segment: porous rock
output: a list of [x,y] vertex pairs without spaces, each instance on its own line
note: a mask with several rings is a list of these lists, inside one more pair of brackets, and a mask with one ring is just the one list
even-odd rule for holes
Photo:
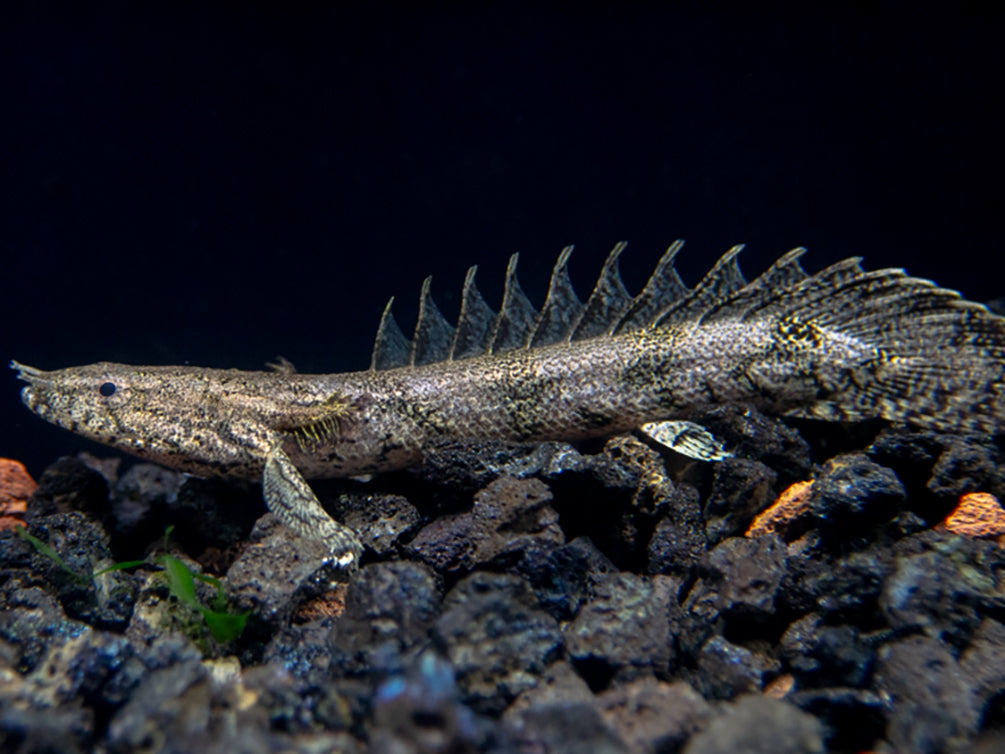
[[713,709],[698,692],[685,682],[670,683],[653,679],[641,679],[607,690],[598,697],[597,704],[605,720],[628,746],[630,751],[644,754],[679,751],[685,742],[704,725],[713,714]]
[[892,518],[906,498],[906,491],[893,470],[880,465],[861,453],[850,453],[836,456],[824,464],[813,485],[810,506],[818,531],[827,538],[846,539],[861,535],[874,525]]
[[657,524],[647,547],[648,562],[647,571],[651,573],[667,574],[685,578],[699,562],[707,547],[707,540],[698,491],[689,485],[670,483],[666,487],[664,515]]
[[852,625],[825,625],[819,614],[811,613],[789,625],[780,642],[782,657],[801,685],[810,686],[840,686],[863,687],[871,674],[875,659],[875,651],[867,642],[863,641],[858,630]]
[[588,538],[579,537],[566,544],[556,547],[550,546],[546,542],[534,541],[523,550],[523,557],[514,569],[530,583],[541,606],[558,620],[570,620],[594,592],[598,583],[617,570],[611,562]]
[[1005,625],[991,618],[985,618],[975,633],[971,642],[959,659],[960,668],[977,697],[976,706],[985,711],[990,701],[1005,692]]
[[744,693],[755,693],[761,690],[766,669],[772,665],[768,659],[755,653],[748,649],[730,642],[721,636],[714,636],[704,644],[698,654],[698,669],[697,680],[700,688],[708,699],[731,699]]
[[605,720],[595,705],[583,702],[565,702],[561,703],[531,707],[506,718],[504,725],[507,732],[513,739],[519,752],[553,752],[557,754],[633,754],[634,750],[625,743]]
[[778,536],[773,534],[752,539],[735,537],[725,540],[707,553],[702,563],[701,578],[688,597],[686,607],[696,607],[700,603],[707,607],[714,604],[714,609],[728,618],[763,620],[774,614],[776,595],[786,571],[786,546]]
[[366,565],[355,575],[348,588],[344,613],[335,620],[328,640],[331,668],[339,675],[389,674],[403,672],[412,650],[424,646],[428,631],[437,616],[442,598],[442,586],[440,580],[430,568],[420,563],[398,561]]
[[708,407],[691,413],[689,418],[707,428],[737,457],[763,463],[778,474],[778,483],[784,486],[809,478],[813,467],[809,445],[796,430],[774,417],[768,417],[752,406],[731,404]]
[[298,536],[282,524],[270,513],[260,519],[250,537],[251,544],[233,564],[226,575],[226,583],[236,611],[252,611],[258,619],[274,626],[284,625],[300,604],[325,592],[345,576],[329,562],[330,552],[325,544],[317,540]]
[[957,646],[964,647],[986,613],[1005,609],[1005,599],[997,586],[1000,570],[1005,567],[1005,555],[996,543],[970,539],[949,533],[927,531],[898,542],[895,549],[898,553],[894,571],[883,585],[880,607],[890,626],[902,630],[922,630],[931,635],[937,635]]
[[756,515],[770,505],[775,498],[774,486],[777,480],[777,473],[762,462],[741,458],[729,458],[715,465],[713,485],[703,511],[709,544],[717,543],[728,537],[736,536],[745,532]]
[[762,696],[746,695],[724,706],[721,714],[711,719],[704,729],[691,738],[683,750],[684,754],[735,754],[740,751],[746,754],[814,754],[825,751],[823,725],[814,717],[785,702]]
[[612,676],[625,681],[644,676],[665,674],[673,657],[673,624],[680,614],[676,596],[680,586],[677,580],[668,576],[645,577],[623,572],[612,574],[598,584],[593,597],[563,630],[569,655],[587,676],[593,688],[603,687]]
[[417,526],[421,519],[419,511],[404,496],[388,494],[368,495],[358,494],[354,495],[344,494],[340,497],[336,517],[356,533],[364,545],[379,555],[388,555],[395,551],[402,539]]
[[453,665],[464,702],[481,712],[498,715],[519,693],[535,686],[542,670],[560,655],[562,648],[562,634],[555,619],[538,607],[530,586],[519,576],[478,571],[460,581],[445,597],[442,611],[433,629],[435,639]]
[[79,510],[33,517],[29,529],[32,535],[54,549],[64,563],[59,563],[47,554],[37,552],[32,555],[32,570],[43,575],[46,581],[54,590],[68,615],[102,628],[123,629],[128,623],[136,600],[137,586],[133,575],[121,570],[112,570],[97,576],[93,574],[114,564],[109,546],[109,536],[101,524]]
[[891,698],[894,704],[887,730],[888,739],[899,750],[915,752],[962,751],[977,729],[980,709],[978,696],[946,645],[936,639],[918,635],[890,643],[880,649],[876,674],[876,687]]
[[110,514],[109,487],[104,477],[77,458],[63,457],[45,469],[38,481],[38,486],[28,503],[27,520],[30,525],[36,517],[73,511],[80,512],[95,520],[108,523]]
[[552,497],[549,488],[540,480],[500,477],[476,494],[472,512],[442,517],[420,530],[408,548],[422,560],[438,570],[450,572],[464,572],[479,564],[498,559],[519,561],[523,549],[533,543],[556,548],[564,543],[564,535],[558,524],[558,515],[550,505]]

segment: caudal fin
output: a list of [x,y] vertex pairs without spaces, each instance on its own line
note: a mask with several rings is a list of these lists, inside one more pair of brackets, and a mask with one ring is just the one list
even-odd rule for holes
[[1005,430],[1005,319],[990,312],[985,306],[962,299],[958,292],[944,289],[927,280],[911,277],[901,268],[862,272],[857,259],[848,259],[798,283],[780,295],[756,307],[757,314],[774,313],[798,319],[876,347],[879,357],[847,384],[845,389],[827,399],[789,413],[794,416],[850,420],[878,417],[946,431],[992,433]]

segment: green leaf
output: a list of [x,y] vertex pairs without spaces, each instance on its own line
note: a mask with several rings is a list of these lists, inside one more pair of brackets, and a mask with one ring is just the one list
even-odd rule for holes
[[69,567],[54,548],[28,532],[24,526],[17,526],[15,530],[17,535],[28,541],[35,548],[37,552],[55,562],[59,567],[70,575],[74,580],[83,585],[87,585],[90,581],[86,576],[78,573]]
[[243,632],[249,613],[234,614],[214,611],[207,608],[201,608],[207,625],[216,641],[223,644],[239,637]]
[[193,575],[190,569],[181,560],[169,555],[163,555],[161,560],[168,577],[170,591],[181,601],[199,607],[196,597]]
[[213,603],[213,610],[220,612],[226,612],[227,601],[222,581],[219,579],[211,576],[200,574],[194,574],[195,578],[216,588],[217,593]]
[[131,561],[119,562],[93,573],[91,578],[95,578],[106,573],[119,570],[123,570],[148,564],[146,560],[135,560]]

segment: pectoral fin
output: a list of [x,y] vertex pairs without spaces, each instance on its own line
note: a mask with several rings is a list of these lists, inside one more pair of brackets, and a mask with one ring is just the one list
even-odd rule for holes
[[263,476],[263,492],[269,510],[298,535],[323,541],[330,549],[332,561],[343,567],[349,567],[355,564],[362,550],[362,545],[354,532],[349,528],[335,521],[323,508],[308,484],[285,452],[277,445],[272,448],[266,459]]
[[723,443],[704,427],[693,422],[680,420],[648,423],[641,426],[638,430],[657,443],[684,456],[704,461],[717,461],[733,456],[723,449]]

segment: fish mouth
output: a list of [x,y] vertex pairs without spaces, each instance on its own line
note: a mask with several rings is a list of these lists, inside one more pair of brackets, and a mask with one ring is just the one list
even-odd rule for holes
[[17,371],[17,378],[30,384],[21,389],[21,400],[28,408],[37,413],[39,412],[39,404],[40,392],[47,388],[52,387],[53,383],[52,379],[48,377],[48,373],[42,370],[22,364],[13,360],[9,363],[10,368]]
[[34,367],[22,364],[16,361],[12,360],[9,365],[10,368],[17,371],[17,378],[33,385],[42,384],[51,384],[51,379],[45,377],[48,373]]

